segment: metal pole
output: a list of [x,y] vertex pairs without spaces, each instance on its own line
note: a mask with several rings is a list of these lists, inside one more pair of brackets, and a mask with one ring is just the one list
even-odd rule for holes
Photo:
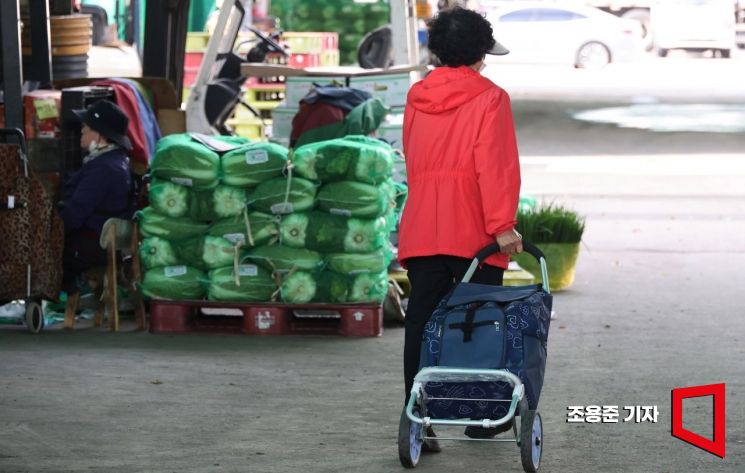
[[27,79],[39,81],[42,89],[50,87],[53,79],[52,68],[49,15],[49,6],[47,0],[30,0],[30,16],[32,33],[31,37],[32,55]]
[[394,65],[418,64],[418,46],[416,22],[416,15],[415,0],[392,0],[390,3],[390,17],[393,36]]
[[4,86],[5,118],[5,128],[23,128],[23,103],[22,86],[23,82],[21,54],[19,0],[2,0],[0,4],[0,44],[2,48],[2,62]]

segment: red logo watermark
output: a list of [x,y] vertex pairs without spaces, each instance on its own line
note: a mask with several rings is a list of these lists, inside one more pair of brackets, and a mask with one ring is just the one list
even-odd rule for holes
[[[724,458],[726,448],[725,403],[725,383],[683,388],[672,389],[672,435],[682,440],[717,456]],[[707,438],[683,428],[683,399],[712,396],[714,409],[713,424],[713,441]]]

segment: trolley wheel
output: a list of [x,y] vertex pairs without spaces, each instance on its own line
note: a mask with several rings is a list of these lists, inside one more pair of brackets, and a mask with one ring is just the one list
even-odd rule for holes
[[[414,468],[417,466],[421,453],[423,441],[422,438],[422,425],[412,421],[407,417],[405,407],[401,416],[399,426],[398,445],[399,457],[401,464],[406,468]],[[414,407],[414,412],[418,413],[418,408]]]
[[525,472],[530,473],[536,473],[539,467],[542,455],[543,437],[542,422],[540,414],[535,410],[528,410],[527,408],[521,411],[521,427],[519,436],[522,465]]
[[40,332],[44,325],[44,318],[42,309],[39,303],[35,301],[26,301],[26,308],[25,319],[28,330],[32,333],[36,334]]

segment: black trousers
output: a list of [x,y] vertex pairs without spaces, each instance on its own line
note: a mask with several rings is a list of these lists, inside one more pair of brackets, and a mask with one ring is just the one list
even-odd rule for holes
[[95,233],[86,231],[67,233],[65,237],[63,256],[63,290],[68,291],[76,291],[76,280],[78,276],[89,269],[106,264],[106,251],[100,247],[99,240]]
[[[461,280],[473,260],[459,257],[443,255],[434,256],[420,257],[407,259],[408,275],[411,286],[411,291],[405,319],[404,366],[405,392],[405,402],[407,402],[413,385],[413,380],[419,369],[420,357],[420,349],[424,328],[434,310],[442,298]],[[474,274],[470,282],[497,285],[502,285],[504,272],[502,268],[484,264]]]

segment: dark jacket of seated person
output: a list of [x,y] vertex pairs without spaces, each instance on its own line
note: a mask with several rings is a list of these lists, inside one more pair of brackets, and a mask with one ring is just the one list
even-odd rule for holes
[[105,252],[100,246],[99,241],[105,221],[112,217],[130,219],[134,211],[134,190],[127,152],[132,147],[126,135],[129,120],[119,107],[108,101],[98,101],[84,110],[76,110],[75,113],[82,122],[81,147],[88,151],[81,168],[68,180],[63,189],[63,197],[59,210],[65,226],[65,246],[63,258],[63,289],[73,293],[77,288],[78,275],[92,267],[105,265]]

